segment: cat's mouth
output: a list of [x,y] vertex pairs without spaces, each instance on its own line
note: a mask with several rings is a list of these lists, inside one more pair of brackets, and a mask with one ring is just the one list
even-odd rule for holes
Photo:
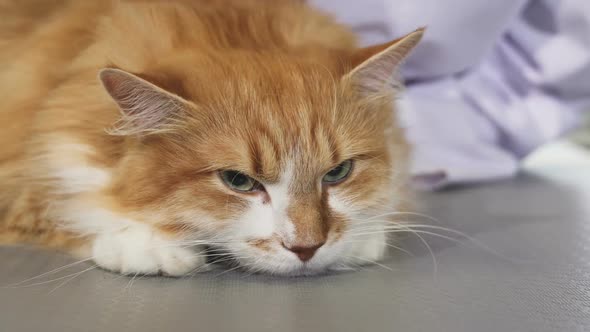
[[221,273],[233,271],[244,272],[250,274],[268,274],[287,277],[308,276],[323,274],[329,272],[331,265],[320,265],[313,259],[305,262],[294,260],[288,263],[278,257],[273,259],[249,258],[240,257],[227,249],[213,246],[209,246],[206,251],[207,259],[207,263],[216,266],[220,269],[226,271]]

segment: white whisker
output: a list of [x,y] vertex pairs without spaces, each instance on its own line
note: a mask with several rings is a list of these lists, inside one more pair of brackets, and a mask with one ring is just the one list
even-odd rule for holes
[[87,261],[92,260],[92,257],[74,262],[60,267],[55,269],[38,275],[21,281],[7,286],[5,287],[12,287],[17,286],[30,281],[46,276],[50,274],[56,273],[74,266]]
[[354,256],[348,255],[348,257],[354,259],[364,261],[368,263],[376,265],[386,269],[390,271],[393,271],[393,269],[385,265],[373,260],[368,259],[361,257]]

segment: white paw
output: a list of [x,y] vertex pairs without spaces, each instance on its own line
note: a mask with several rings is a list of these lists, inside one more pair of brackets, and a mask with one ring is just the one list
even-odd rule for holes
[[180,276],[206,266],[206,258],[193,249],[182,247],[172,241],[168,240],[146,228],[131,227],[125,230],[114,233],[100,234],[95,238],[92,249],[94,261],[102,268],[128,275],[147,275],[162,274],[170,276]]
[[355,264],[363,265],[367,265],[372,263],[377,262],[383,259],[385,255],[387,246],[386,234],[380,233],[376,234],[373,234],[366,238],[363,238],[363,241],[358,241],[352,249],[350,258],[352,258]]

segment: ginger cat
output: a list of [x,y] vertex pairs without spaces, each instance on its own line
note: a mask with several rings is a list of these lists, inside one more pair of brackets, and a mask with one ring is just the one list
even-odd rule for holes
[[196,0],[158,1],[0,0],[0,240],[4,243],[26,243],[61,249],[92,259],[102,268],[126,274],[162,274],[176,276],[206,268],[205,247],[212,256],[226,254],[245,269],[283,275],[309,274],[380,260],[386,249],[386,229],[396,211],[408,200],[406,181],[408,150],[401,131],[396,124],[393,101],[397,91],[391,75],[421,38],[422,29],[389,43],[359,49],[351,31],[297,0]]

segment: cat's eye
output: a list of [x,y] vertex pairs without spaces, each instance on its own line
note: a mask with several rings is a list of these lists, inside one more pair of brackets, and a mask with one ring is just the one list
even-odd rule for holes
[[322,181],[327,184],[335,184],[340,182],[346,179],[350,174],[353,167],[353,161],[349,159],[343,162],[326,173],[323,178]]
[[232,170],[226,170],[220,172],[220,176],[224,183],[231,189],[235,191],[242,192],[250,192],[261,189],[261,185],[257,181],[246,175],[240,172]]

